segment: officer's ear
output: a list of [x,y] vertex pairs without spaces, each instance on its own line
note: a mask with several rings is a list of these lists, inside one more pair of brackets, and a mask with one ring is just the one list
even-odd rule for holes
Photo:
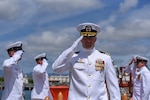
[[97,38],[95,35],[94,40],[95,43],[97,39]]
[[97,37],[95,37],[95,42],[97,39]]

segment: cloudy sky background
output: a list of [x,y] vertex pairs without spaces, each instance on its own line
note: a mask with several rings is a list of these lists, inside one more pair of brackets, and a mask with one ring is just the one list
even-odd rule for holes
[[[52,74],[51,64],[61,53],[64,50],[71,46],[74,41],[80,36],[76,29],[77,25],[84,22],[91,22],[97,24],[101,27],[101,32],[98,36],[98,39],[96,45],[96,49],[104,51],[110,53],[114,61],[117,66],[123,66],[128,64],[132,57],[132,56],[136,54],[144,56],[150,59],[150,15],[149,11],[150,7],[150,0],[0,0],[0,53],[0,64],[2,65],[4,60],[8,57],[5,47],[10,43],[18,41],[22,41],[25,52],[22,60],[19,65],[23,68],[24,73],[28,73],[32,71],[33,68],[36,64],[33,58],[38,54],[45,52],[47,56],[49,64],[47,71]],[[0,70],[3,70],[1,65]]]

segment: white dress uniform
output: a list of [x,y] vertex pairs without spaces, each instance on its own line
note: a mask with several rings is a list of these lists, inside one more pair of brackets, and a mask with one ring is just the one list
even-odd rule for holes
[[[24,100],[23,95],[23,78],[22,69],[19,67],[18,62],[18,61],[21,57],[23,53],[23,52],[24,51],[20,50],[16,52],[15,53],[13,56],[8,59],[7,59],[3,62],[4,78],[4,90],[2,94],[1,100]],[[10,46],[13,46],[11,47],[19,45],[22,43],[20,42],[18,43],[16,43]]]
[[[43,63],[42,65],[38,64],[33,68],[33,75],[34,87],[31,94],[31,99],[34,100],[44,100],[44,98],[48,96],[50,99],[50,100],[54,100],[52,98],[51,92],[50,94],[50,90],[48,78],[48,74],[46,70],[48,65],[48,63],[46,59],[43,59]],[[35,59],[42,57],[46,57],[44,56],[47,54],[43,53],[35,57]]]
[[[59,57],[54,63],[52,67],[55,72],[60,73],[64,72],[68,70],[71,72],[71,78],[69,91],[69,95],[68,100],[108,100],[108,96],[105,81],[106,81],[108,88],[110,96],[110,100],[120,100],[120,92],[118,84],[118,80],[113,66],[111,58],[108,55],[101,53],[94,48],[94,49],[89,51],[85,49],[84,49],[77,54],[74,54],[73,56],[66,52],[63,52]],[[96,64],[101,61],[104,62],[104,69],[98,70],[100,69],[96,67]]]
[[53,64],[52,67],[54,71],[58,73],[62,73],[66,71],[69,71],[70,73],[70,86],[69,91],[68,100],[108,100],[108,94],[106,86],[107,83],[108,91],[109,89],[110,100],[119,100],[121,99],[119,86],[117,77],[115,71],[114,66],[113,68],[112,60],[110,56],[100,52],[94,48],[92,49],[88,49],[82,48],[82,50],[78,52],[80,53],[75,53],[75,49],[84,36],[96,36],[97,32],[100,32],[100,27],[92,23],[83,23],[78,26],[77,29],[80,33],[81,34],[80,38],[75,41],[72,46],[63,52],[56,60]]
[[[133,79],[133,100],[150,100],[150,85],[149,87],[150,81],[150,71],[146,68],[148,67],[144,66],[140,68],[136,68],[135,63],[134,66],[127,67],[125,71],[129,73],[130,72],[132,73]],[[142,56],[137,56],[140,57]]]

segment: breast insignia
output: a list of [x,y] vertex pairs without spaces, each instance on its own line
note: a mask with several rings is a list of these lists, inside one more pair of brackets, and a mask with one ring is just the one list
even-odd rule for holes
[[95,65],[95,70],[97,71],[104,70],[105,63],[103,59],[100,58],[96,60]]

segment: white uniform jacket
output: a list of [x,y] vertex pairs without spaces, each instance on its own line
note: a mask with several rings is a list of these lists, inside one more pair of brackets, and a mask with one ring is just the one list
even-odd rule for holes
[[43,58],[43,63],[42,65],[38,64],[33,68],[33,75],[34,87],[31,94],[31,99],[34,100],[45,100],[43,99],[47,96],[51,99],[49,100],[53,100],[52,97],[51,92],[50,94],[50,89],[49,84],[47,71],[46,71],[48,64],[46,60],[44,59]]
[[19,67],[18,62],[18,61],[21,57],[21,55],[15,54],[14,53],[13,57],[9,57],[11,58],[5,60],[3,64],[4,76],[4,90],[2,95],[1,100],[24,100],[23,97],[23,78],[22,69]]
[[[71,75],[70,86],[69,91],[68,100],[108,100],[108,95],[106,85],[105,83],[107,83],[107,85],[109,92],[110,96],[110,100],[121,100],[119,87],[118,82],[118,80],[116,76],[115,70],[112,64],[112,60],[111,57],[105,54],[101,53],[94,48],[94,49],[90,51],[90,54],[87,54],[86,50],[84,50],[84,49],[77,54],[74,54],[74,52],[72,50],[68,49],[61,54],[58,58],[53,64],[52,67],[55,72],[60,73],[64,72],[68,70],[69,70]],[[104,68],[101,69],[100,66]]]
[[[132,69],[131,67],[131,70],[130,70],[134,76],[133,79],[133,100],[150,100],[150,85],[149,87],[150,81],[150,72],[145,65],[144,67],[143,67],[139,69],[134,67],[136,67],[135,65]],[[127,70],[128,72],[130,71],[128,70]],[[129,66],[128,69],[130,68]]]

